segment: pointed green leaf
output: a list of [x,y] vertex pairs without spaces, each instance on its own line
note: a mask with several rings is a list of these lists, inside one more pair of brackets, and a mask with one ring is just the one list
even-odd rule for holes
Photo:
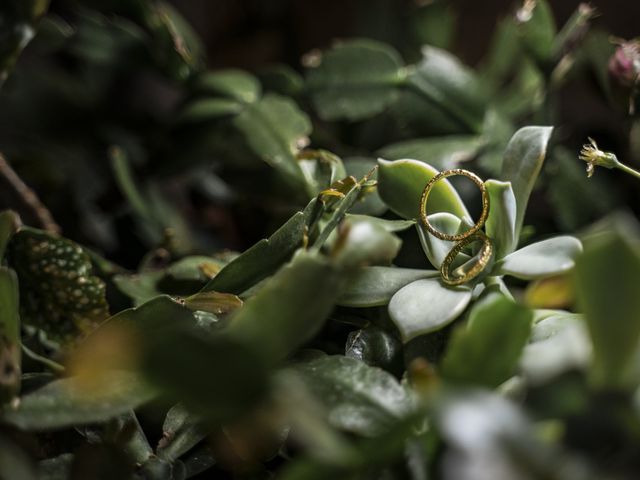
[[485,183],[490,199],[490,209],[485,228],[488,237],[493,240],[495,249],[495,258],[500,259],[514,250],[517,245],[518,239],[516,235],[516,200],[510,183],[493,180],[488,180]]
[[460,162],[464,162],[472,159],[483,145],[484,141],[479,135],[448,135],[446,136],[408,140],[388,145],[378,151],[379,156],[391,160],[404,159],[409,158],[419,160],[442,170],[456,167]]
[[417,336],[438,330],[450,323],[462,314],[471,299],[472,294],[470,288],[463,286],[452,288],[443,286],[438,279],[422,279],[411,283],[399,290],[392,298],[389,304],[389,313],[392,320],[400,332],[405,343]]
[[529,245],[508,255],[495,265],[500,275],[509,275],[524,279],[537,279],[556,275],[570,271],[575,266],[575,261],[582,251],[582,243],[574,237],[568,236],[555,237]]
[[[423,249],[429,260],[434,267],[439,268],[447,255],[454,245],[454,242],[438,239],[431,234],[420,224],[416,225],[419,238]],[[443,212],[432,214],[428,216],[429,221],[434,228],[441,232],[449,234],[457,234],[469,228],[469,226],[459,218],[452,214]],[[458,258],[462,261],[468,260],[469,256],[465,254],[460,254]]]
[[506,150],[502,169],[501,180],[511,183],[516,201],[516,231],[518,237],[522,227],[529,197],[542,167],[551,135],[554,127],[538,127],[530,126],[519,129],[511,139]]
[[[406,219],[414,219],[419,218],[419,211],[421,195],[428,181],[440,172],[436,169],[424,163],[410,159],[390,161],[380,159],[378,163],[379,167],[378,176],[378,190],[383,201],[396,213]],[[448,212],[462,218],[468,218],[469,214],[457,192],[447,180],[443,179],[432,188],[428,201],[427,208],[427,213]]]
[[[467,385],[475,385],[493,388],[501,384],[513,375],[530,334],[533,315],[531,311],[498,294],[494,294],[477,303],[471,311],[467,325],[459,328],[455,333],[449,344],[442,366],[442,376],[451,382]],[[496,349],[500,349],[498,355]]]

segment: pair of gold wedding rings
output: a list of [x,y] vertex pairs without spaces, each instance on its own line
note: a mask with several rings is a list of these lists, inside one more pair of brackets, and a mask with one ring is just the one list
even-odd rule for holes
[[[452,169],[440,172],[427,183],[422,193],[420,204],[420,220],[429,233],[439,239],[447,241],[457,242],[446,256],[440,267],[440,271],[443,282],[452,286],[464,284],[477,277],[486,267],[489,263],[493,254],[493,246],[491,240],[481,231],[489,215],[490,204],[488,191],[484,183],[478,176],[471,172],[463,169]],[[429,221],[426,211],[427,203],[430,193],[437,182],[445,178],[459,175],[467,177],[477,185],[481,192],[482,198],[482,211],[478,220],[470,229],[458,234],[448,234],[435,229]],[[454,261],[465,247],[475,242],[480,242],[481,246],[470,266],[460,274],[452,273],[451,268]]]

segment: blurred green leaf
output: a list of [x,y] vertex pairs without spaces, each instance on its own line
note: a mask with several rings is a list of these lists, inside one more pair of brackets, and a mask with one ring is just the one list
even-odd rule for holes
[[347,214],[345,218],[353,223],[363,222],[374,223],[389,232],[400,232],[408,229],[417,223],[413,220],[390,220],[383,218],[357,214]]
[[290,263],[273,276],[255,296],[245,302],[245,306],[234,315],[228,329],[230,335],[241,340],[259,351],[264,364],[276,364],[315,335],[323,325],[339,296],[341,289],[339,270],[320,255],[300,250],[296,254]]
[[405,415],[409,414],[412,408],[412,401],[408,391],[403,388],[392,375],[378,368],[372,367],[356,359],[337,355],[335,356],[323,356],[307,362],[298,362],[292,367],[301,377],[307,387],[326,408],[329,421],[334,427],[365,436],[375,436],[387,430]]
[[[529,198],[545,158],[548,145],[553,129],[552,127],[524,127],[517,131],[508,144],[502,168],[501,181],[510,182],[516,199],[516,234],[515,241],[517,242],[522,226]],[[515,242],[506,250],[515,250]]]
[[417,280],[407,285],[394,294],[389,304],[389,315],[399,331],[405,343],[415,337],[441,329],[461,315],[471,300],[472,294],[471,290],[465,286],[451,288],[443,286],[437,278]]
[[241,70],[228,69],[204,73],[195,78],[191,87],[193,92],[200,95],[213,95],[223,97],[230,101],[234,101],[241,105],[254,103],[259,100],[261,93],[261,87],[259,81],[252,75]]
[[283,64],[268,67],[260,71],[258,75],[261,83],[265,90],[282,95],[292,97],[296,97],[300,95],[304,88],[304,80],[298,72],[292,68]]
[[478,152],[484,143],[484,138],[474,135],[448,135],[439,137],[413,139],[391,144],[384,147],[377,152],[380,157],[391,160],[414,159],[424,162],[440,170],[455,168],[459,163],[471,160]]
[[439,272],[431,270],[371,266],[359,269],[349,276],[345,288],[338,301],[339,305],[354,307],[365,307],[380,306],[388,304],[393,295],[404,286],[416,280],[440,276]]
[[[349,211],[354,214],[362,214],[376,216],[382,215],[387,211],[387,207],[380,197],[377,188],[373,188],[363,194],[365,195],[357,201]],[[345,160],[346,175],[350,175],[356,178],[363,178],[373,170],[377,165],[376,160],[370,158],[358,157],[350,157]],[[377,170],[368,177],[373,181],[377,181],[378,174]]]
[[50,480],[46,478],[36,475],[36,469],[33,464],[28,455],[11,440],[0,435],[0,478],[6,479],[25,480]]
[[[445,379],[459,384],[485,386],[491,388],[497,387],[515,373],[517,365],[530,334],[533,315],[531,311],[518,305],[504,296],[495,294],[490,296],[475,304],[470,313],[468,323],[456,331],[448,346],[442,365],[442,374]],[[496,346],[500,346],[499,354],[496,353]]]
[[506,256],[496,264],[497,271],[502,275],[511,275],[515,277],[529,280],[553,276],[570,271],[574,267],[576,258],[582,253],[582,243],[574,237],[568,236],[559,236],[528,245]]
[[171,408],[167,414],[162,428],[163,432],[163,436],[157,448],[157,454],[161,459],[169,461],[174,461],[197,445],[201,441],[203,440],[210,431],[202,417],[189,411],[181,404],[177,404]]
[[103,378],[104,382],[98,391],[89,389],[77,378],[73,377],[57,380],[21,398],[19,406],[15,408],[7,408],[0,415],[0,422],[26,430],[41,431],[60,429],[76,425],[99,423],[136,408],[152,399],[156,394],[134,374],[115,371]]
[[[435,168],[415,160],[404,160],[388,161],[380,159],[378,163],[379,167],[378,176],[378,190],[383,201],[396,213],[406,219],[414,219],[419,218],[419,209],[421,196],[424,189],[429,180],[439,173]],[[445,178],[432,188],[427,205],[427,213],[448,212],[462,218],[469,217],[468,212],[457,192]]]
[[471,69],[463,65],[458,59],[448,52],[434,47],[424,46],[422,50],[422,60],[410,72],[407,78],[407,86],[436,106],[459,124],[461,129],[471,132],[479,132],[482,126],[485,110],[485,100],[480,85]]
[[295,156],[301,146],[305,145],[307,136],[311,133],[311,124],[309,118],[291,99],[274,94],[267,94],[258,102],[250,105],[233,119],[233,124],[243,136],[247,144],[257,156],[283,174],[290,180],[297,182],[303,181],[302,172]]
[[636,288],[640,283],[640,254],[635,246],[632,246],[624,233],[615,230],[591,240],[586,246],[584,253],[576,262],[574,279],[578,301],[586,320],[593,345],[594,353],[592,376],[594,383],[602,387],[636,387],[639,379],[635,377],[634,365],[640,339],[640,297]]
[[398,237],[375,222],[359,221],[353,223],[348,220],[340,225],[337,238],[330,255],[338,265],[348,268],[361,267],[372,265],[388,265],[397,255],[402,243]]
[[21,341],[20,326],[18,280],[14,271],[8,268],[0,266],[0,405],[10,401],[18,394],[20,388],[21,372],[21,352],[20,347]]
[[490,199],[490,209],[486,224],[486,234],[494,241],[495,253],[495,258],[499,259],[512,252],[512,248],[517,244],[516,231],[516,200],[510,183],[493,180],[488,180],[485,183]]
[[546,0],[534,0],[536,1],[525,2],[516,15],[519,31],[523,45],[534,57],[539,62],[544,63],[550,61],[554,51],[554,42],[557,31],[555,21],[552,10]]
[[129,275],[123,274],[115,275],[112,279],[117,288],[125,295],[133,300],[133,306],[139,306],[152,299],[162,294],[158,288],[157,283],[164,275],[162,271],[152,271]]
[[307,79],[307,87],[317,111],[323,120],[335,120],[339,119],[360,120],[379,113],[395,100],[399,86],[406,80],[402,60],[397,52],[387,45],[371,40],[351,40],[352,41],[337,44],[330,50],[319,55],[319,65],[308,70]]

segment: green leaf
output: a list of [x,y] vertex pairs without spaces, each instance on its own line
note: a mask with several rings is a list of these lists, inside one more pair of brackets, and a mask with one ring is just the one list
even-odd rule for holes
[[[379,216],[383,214],[387,211],[387,207],[382,200],[376,188],[372,188],[363,195],[354,205],[350,210],[354,214],[364,214],[368,215]],[[346,175],[350,175],[356,178],[362,178],[369,174],[377,165],[377,161],[370,158],[353,157],[345,159]],[[376,170],[368,177],[373,181],[377,181],[378,173]]]
[[16,213],[10,210],[0,212],[0,264],[4,257],[7,246],[12,236],[17,230],[20,225],[20,218]]
[[392,160],[405,159],[416,159],[442,170],[456,167],[459,163],[471,160],[478,152],[485,142],[482,137],[475,135],[448,135],[440,137],[413,139],[391,144],[384,147],[376,153],[383,158]]
[[219,98],[202,98],[189,103],[186,107],[180,110],[177,121],[182,124],[192,124],[210,121],[238,114],[244,110],[245,106],[234,100]]
[[203,95],[213,95],[223,97],[240,105],[254,103],[261,97],[261,87],[259,81],[252,75],[241,70],[229,69],[205,73],[198,76],[193,82],[192,89],[196,94]]
[[640,296],[637,289],[640,284],[640,253],[636,247],[631,245],[622,231],[614,231],[600,236],[588,243],[582,256],[577,259],[574,276],[577,298],[586,320],[593,345],[594,353],[592,372],[593,381],[600,387],[636,387],[638,379],[633,375],[640,338]]
[[[507,147],[503,164],[501,178],[504,182],[511,182],[516,201],[516,239],[518,238],[521,230],[529,198],[545,158],[549,140],[553,131],[553,127],[536,127],[530,126],[519,129],[511,139]],[[516,246],[512,245],[509,249],[514,250]]]
[[23,323],[42,328],[50,338],[57,342],[70,343],[87,334],[109,316],[109,307],[106,300],[106,285],[101,279],[93,274],[93,267],[90,256],[81,246],[67,239],[45,231],[23,226],[12,238],[10,246],[9,259],[19,278],[21,293],[21,315]]
[[516,236],[516,201],[511,184],[508,182],[503,182],[495,180],[488,180],[485,183],[490,199],[490,211],[485,226],[487,236],[493,240],[495,249],[495,258],[499,259],[512,252],[517,244],[518,239]]
[[25,480],[49,480],[48,478],[37,475],[33,464],[30,458],[22,449],[18,447],[17,443],[11,439],[4,436],[0,436],[0,478],[6,479]]
[[370,40],[352,40],[348,42],[339,43],[332,49],[322,54],[319,65],[309,70],[307,76],[307,87],[319,116],[325,120],[345,119],[354,121],[370,117],[382,111],[396,99],[398,88],[403,82],[405,78],[402,60],[397,52],[388,45]]
[[359,269],[349,276],[344,289],[338,301],[338,305],[353,307],[368,307],[387,305],[394,294],[403,287],[416,280],[440,276],[438,271],[374,266]]
[[461,129],[471,132],[479,132],[482,126],[485,112],[485,101],[480,86],[471,69],[463,65],[458,59],[448,52],[431,46],[423,46],[422,51],[423,58],[410,73],[407,79],[408,87],[436,106],[459,124]]
[[398,232],[406,230],[416,224],[416,220],[391,220],[367,215],[353,214],[349,213],[344,217],[352,223],[365,222],[374,223],[389,232]]
[[346,221],[341,224],[339,233],[331,253],[332,257],[337,264],[345,268],[362,267],[372,265],[388,265],[397,255],[402,243],[398,237],[375,222],[360,221],[353,223]]
[[293,364],[292,369],[299,374],[307,387],[314,395],[326,407],[329,421],[334,427],[364,436],[375,436],[387,430],[405,415],[409,414],[412,408],[412,402],[408,393],[392,375],[378,368],[371,367],[356,359],[335,355],[337,356],[323,356],[310,361]]
[[570,271],[574,267],[576,259],[582,251],[582,243],[574,237],[568,236],[559,236],[529,245],[506,256],[495,265],[500,275],[509,275],[524,279],[537,279],[556,275]]
[[18,280],[14,271],[8,268],[0,266],[0,405],[13,399],[19,393],[21,376],[20,325]]
[[139,306],[152,299],[162,294],[157,285],[159,280],[165,275],[162,271],[151,271],[130,275],[122,274],[116,275],[111,279],[120,292],[133,300],[133,306]]
[[[520,33],[523,44],[539,62],[546,62],[550,60],[554,50],[554,44],[556,33],[556,27],[553,13],[546,0],[537,0],[534,2],[528,2],[519,10],[518,15]],[[529,4],[533,8],[526,8]]]
[[177,404],[168,411],[162,428],[163,434],[157,449],[157,454],[161,459],[169,461],[174,461],[197,445],[201,441],[204,439],[211,429],[207,427],[202,417],[189,411],[181,404]]
[[[433,236],[420,224],[416,225],[420,242],[427,257],[434,267],[439,268],[444,260],[446,256],[453,247],[454,242],[443,240]],[[429,215],[428,218],[431,225],[439,231],[449,234],[458,234],[471,227],[459,218],[449,213],[442,212]],[[469,260],[469,256],[465,254],[460,254],[455,262],[460,262]]]
[[133,374],[113,371],[110,376],[103,377],[105,382],[98,391],[90,389],[81,381],[74,377],[57,380],[21,398],[18,408],[6,408],[0,415],[0,423],[11,425],[24,430],[43,431],[60,429],[83,424],[100,423],[136,408],[152,399],[156,393]]
[[591,360],[591,344],[584,321],[580,315],[565,313],[551,315],[534,324],[532,331],[530,342],[524,349],[520,364],[520,368],[527,381],[536,384],[547,382],[552,378],[565,372],[577,369],[586,369]]
[[405,343],[415,337],[441,329],[461,315],[470,301],[472,296],[471,290],[467,287],[463,286],[452,288],[443,286],[438,279],[421,279],[407,285],[398,291],[392,298],[389,304],[389,313],[392,320],[400,332]]
[[[514,374],[520,357],[529,337],[533,316],[533,312],[496,293],[475,304],[470,313],[468,323],[456,331],[449,344],[442,366],[442,374],[445,379],[458,384],[483,386],[493,388],[504,382]],[[499,348],[499,355],[495,350]]]
[[318,254],[299,250],[290,263],[273,276],[259,292],[245,303],[244,307],[233,316],[228,331],[231,336],[241,339],[259,351],[263,359],[263,363],[274,364],[280,361],[315,335],[322,326],[338,298],[341,288],[339,270]]
[[272,274],[289,259],[295,250],[302,245],[307,225],[307,221],[315,205],[315,201],[312,201],[303,212],[298,212],[294,215],[268,239],[261,240],[228,264],[203,288],[202,292],[213,291],[232,293],[237,295],[242,293],[260,281]]
[[250,105],[241,113],[233,119],[233,124],[243,136],[246,143],[257,156],[283,174],[290,180],[297,183],[303,181],[302,172],[295,156],[299,149],[300,144],[305,142],[307,137],[311,132],[311,123],[306,114],[298,108],[297,104],[291,99],[274,94],[267,94],[258,102]]
[[[378,190],[383,201],[396,213],[406,219],[419,219],[419,209],[421,196],[424,189],[429,180],[439,173],[437,169],[416,160],[404,160],[388,161],[380,159],[378,163],[379,167],[378,176]],[[471,218],[459,195],[447,180],[443,179],[432,188],[427,205],[427,213],[448,212],[462,218]]]

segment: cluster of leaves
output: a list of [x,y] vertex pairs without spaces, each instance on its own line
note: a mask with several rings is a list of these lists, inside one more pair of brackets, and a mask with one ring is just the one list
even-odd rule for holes
[[[589,68],[606,73],[609,45],[600,33],[588,31],[594,10],[583,5],[559,32],[546,2],[528,0],[500,26],[492,53],[476,72],[443,48],[428,46],[402,57],[392,46],[371,40],[348,40],[305,57],[306,76],[281,65],[254,75],[238,70],[204,71],[201,44],[183,19],[163,1],[92,1],[44,15],[45,3],[13,2],[0,8],[0,23],[41,29],[1,93],[0,146],[20,171],[40,186],[46,205],[67,208],[71,197],[79,221],[65,229],[95,250],[49,231],[25,226],[12,210],[0,214],[0,478],[50,479],[103,478],[168,479],[235,477],[301,479],[349,478],[542,479],[632,478],[638,467],[640,308],[640,238],[635,220],[621,214],[574,236],[562,235],[533,242],[524,218],[541,171],[564,227],[582,225],[599,214],[592,189],[568,182],[580,167],[552,137],[552,127],[518,126],[555,120],[555,97],[568,78]],[[440,170],[463,164],[486,175],[491,207],[485,229],[496,253],[479,278],[457,288],[443,285],[438,269],[452,244],[433,237],[417,221],[421,190]],[[441,181],[432,189],[427,212],[430,222],[445,233],[458,233],[470,227],[473,194],[465,185]],[[227,239],[203,220],[196,208],[264,216],[272,234],[239,254],[222,249]],[[124,79],[134,77],[142,84],[135,94],[161,87],[177,100],[160,106],[146,104],[123,114],[113,92]],[[97,251],[121,254],[132,240],[149,249],[135,270],[119,266]],[[0,75],[7,75],[29,39],[10,36],[0,44]],[[451,9],[442,1],[421,10],[426,25],[452,25]],[[476,252],[468,247],[454,267],[463,269]],[[68,197],[56,200],[46,194],[65,185]],[[447,33],[427,39],[443,47]],[[109,213],[113,199],[125,208]],[[582,201],[586,217],[572,211]],[[38,142],[25,142],[24,132],[37,137]],[[542,170],[549,156],[556,168]]]

